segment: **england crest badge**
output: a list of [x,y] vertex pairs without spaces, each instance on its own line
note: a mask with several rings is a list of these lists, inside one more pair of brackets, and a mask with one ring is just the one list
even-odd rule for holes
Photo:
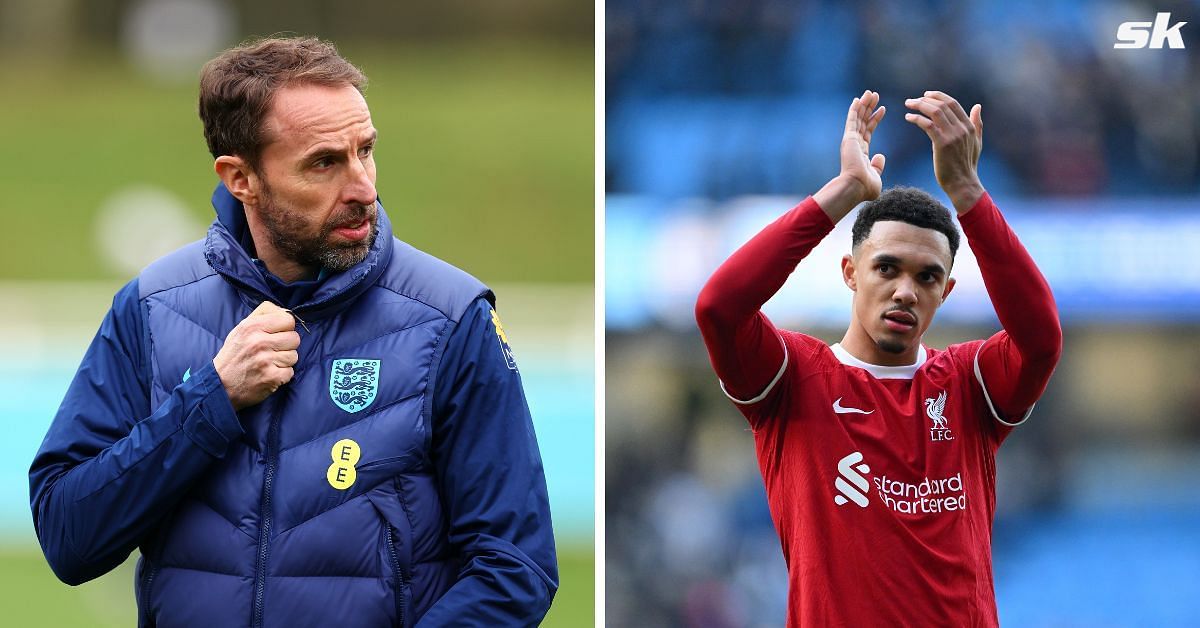
[[356,413],[370,406],[377,396],[381,361],[376,359],[335,359],[332,364],[329,387],[330,398],[337,406],[350,413]]

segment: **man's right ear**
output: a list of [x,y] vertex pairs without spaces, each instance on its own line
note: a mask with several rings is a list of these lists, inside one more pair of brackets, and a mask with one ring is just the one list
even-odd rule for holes
[[855,273],[854,259],[851,254],[847,254],[842,257],[841,264],[842,274],[844,283],[853,291],[857,291],[857,285]]
[[230,193],[244,205],[258,206],[259,182],[258,176],[245,160],[238,156],[222,155],[214,161],[214,170]]

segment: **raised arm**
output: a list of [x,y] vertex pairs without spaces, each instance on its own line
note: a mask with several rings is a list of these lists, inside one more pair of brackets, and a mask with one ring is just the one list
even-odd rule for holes
[[781,287],[800,261],[832,230],[834,224],[860,203],[878,197],[882,187],[881,175],[885,160],[882,154],[870,155],[870,138],[885,113],[876,92],[867,91],[850,104],[840,150],[841,172],[816,193],[769,225],[739,249],[717,269],[700,292],[696,308],[696,317],[713,365],[728,394],[736,400],[750,402],[759,400],[786,368],[786,351],[776,329],[760,309]]
[[953,202],[965,234],[977,259],[985,285],[1003,329],[987,341],[978,355],[978,374],[998,419],[1008,423],[1016,423],[1023,419],[1044,390],[1061,354],[1062,334],[1054,298],[1046,281],[981,184],[976,170],[981,151],[983,127],[981,105],[974,105],[969,116],[957,101],[942,92],[928,91],[920,98],[908,99],[905,105],[914,111],[906,115],[906,120],[922,128],[932,140],[935,171],[939,184]]

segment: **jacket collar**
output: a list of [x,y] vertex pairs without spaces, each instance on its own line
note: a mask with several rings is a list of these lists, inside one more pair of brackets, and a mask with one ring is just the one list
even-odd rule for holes
[[[205,257],[211,267],[237,287],[247,305],[253,307],[265,300],[280,303],[269,282],[253,258],[253,242],[246,222],[244,206],[220,182],[213,193],[212,202],[218,218],[210,226],[205,243]],[[346,271],[327,274],[322,272],[309,296],[291,309],[305,319],[318,319],[333,315],[348,305],[378,280],[390,261],[393,247],[392,227],[381,203],[377,201],[378,235],[364,260]]]

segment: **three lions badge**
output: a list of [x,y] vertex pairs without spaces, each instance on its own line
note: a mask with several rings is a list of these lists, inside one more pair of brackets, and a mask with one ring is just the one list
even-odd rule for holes
[[334,359],[332,366],[329,387],[330,398],[340,408],[350,413],[356,413],[370,406],[377,396],[381,361],[377,359],[353,359]]

